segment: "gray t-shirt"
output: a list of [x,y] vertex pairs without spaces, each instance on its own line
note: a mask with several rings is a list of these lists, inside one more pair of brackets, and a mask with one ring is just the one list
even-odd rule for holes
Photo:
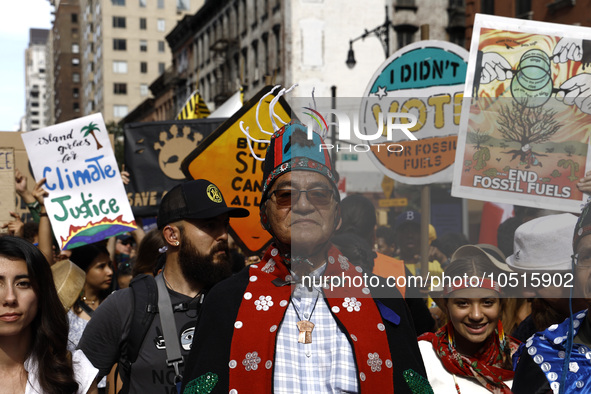
[[[78,346],[95,367],[99,370],[99,376],[104,376],[108,374],[115,363],[119,361],[121,344],[127,339],[127,335],[138,335],[142,333],[129,333],[132,316],[133,294],[131,288],[116,291],[109,296],[94,313],[85,330]],[[132,365],[131,374],[130,393],[163,393],[176,393],[174,381],[174,368],[166,365],[166,352],[159,315],[156,314],[143,342],[136,362]],[[196,306],[199,302],[200,297],[192,298],[169,290],[169,295],[173,306],[183,302],[191,307],[185,311],[178,311],[174,313],[176,325],[181,345],[181,352],[186,361],[192,344],[197,315]],[[145,303],[136,299],[137,307],[145,308]],[[181,365],[181,374],[185,366]]]

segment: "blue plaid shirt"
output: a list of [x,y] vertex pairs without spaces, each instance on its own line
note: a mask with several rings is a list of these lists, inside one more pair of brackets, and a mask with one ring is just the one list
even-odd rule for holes
[[[345,335],[338,326],[331,313],[330,308],[320,289],[314,289],[310,291],[300,284],[296,285],[293,295],[277,334],[275,357],[274,380],[274,392],[287,394],[302,393],[359,393],[359,385],[353,350]],[[312,343],[308,344],[298,343],[299,330],[296,323],[302,319],[311,321],[315,325],[312,334]],[[320,277],[326,268],[326,264],[309,275]]]

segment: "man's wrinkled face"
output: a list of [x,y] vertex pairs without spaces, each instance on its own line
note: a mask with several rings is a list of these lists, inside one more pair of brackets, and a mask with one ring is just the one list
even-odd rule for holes
[[329,180],[319,173],[308,171],[291,171],[279,177],[269,191],[269,198],[266,202],[265,208],[272,233],[280,243],[291,247],[291,254],[305,256],[310,255],[320,247],[326,244],[337,227],[338,221],[338,205],[335,199],[333,186]]

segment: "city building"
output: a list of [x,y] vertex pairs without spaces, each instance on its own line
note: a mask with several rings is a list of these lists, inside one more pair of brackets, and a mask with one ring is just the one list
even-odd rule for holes
[[25,94],[26,94],[24,131],[32,131],[46,126],[46,103],[45,99],[46,91],[46,74],[47,68],[46,49],[49,33],[49,29],[33,29],[29,29],[29,45],[25,52]]
[[51,61],[49,67],[52,71],[48,73],[48,95],[49,99],[48,108],[52,109],[48,124],[60,123],[82,116],[81,107],[82,103],[81,84],[80,27],[80,13],[79,0],[49,0],[54,7],[55,16],[51,33],[53,38],[47,47],[51,47]]
[[150,96],[149,85],[170,66],[172,58],[170,50],[166,44],[165,36],[185,14],[193,14],[203,4],[203,0],[79,0],[80,14],[78,19],[80,43],[79,52],[80,62],[79,66],[80,96],[80,116],[101,112],[106,122],[119,121],[144,100]]

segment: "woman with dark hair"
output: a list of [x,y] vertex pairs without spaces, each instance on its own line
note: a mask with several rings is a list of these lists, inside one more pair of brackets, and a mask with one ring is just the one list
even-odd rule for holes
[[[87,273],[83,290],[75,304],[68,312],[67,316],[69,321],[68,348],[70,350],[76,349],[88,322],[91,318],[93,313],[103,300],[109,295],[113,278],[113,272],[109,253],[104,243],[94,243],[72,249],[70,260]],[[104,377],[98,384],[99,391],[102,391],[106,385],[106,380]]]
[[0,362],[1,367],[0,380],[4,391],[14,393],[86,393],[98,371],[94,368],[81,351],[75,351],[70,358],[67,348],[68,323],[56,291],[50,266],[44,256],[34,245],[23,239],[4,235],[0,240]]
[[435,333],[427,333],[419,336],[419,345],[430,383],[435,393],[496,393],[511,394],[512,379],[514,375],[511,362],[512,355],[518,348],[519,342],[505,334],[501,320],[503,306],[501,290],[497,281],[499,271],[484,251],[453,260],[445,271],[445,277],[451,279],[443,284],[443,299],[441,304],[447,317],[448,323]]

